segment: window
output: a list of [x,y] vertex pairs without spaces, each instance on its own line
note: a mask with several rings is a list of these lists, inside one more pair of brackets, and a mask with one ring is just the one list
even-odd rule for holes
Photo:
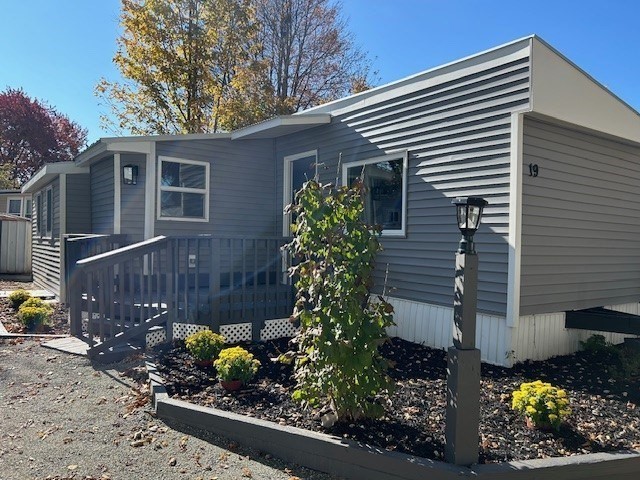
[[7,213],[14,215],[20,216],[22,213],[22,198],[8,198],[8,204]]
[[50,237],[52,236],[53,222],[53,189],[49,187],[46,191],[46,236]]
[[32,217],[32,200],[30,199],[26,199],[25,205],[26,203],[24,214],[25,217],[30,218]]
[[43,230],[43,214],[42,195],[38,194],[36,198],[36,231],[37,235],[42,236]]
[[160,166],[158,178],[159,186],[158,219],[165,219],[187,221],[208,221],[209,211],[209,163],[165,157],[159,157]]
[[[296,192],[301,189],[303,185],[307,180],[311,180],[317,176],[317,150],[310,151],[285,157],[284,162],[283,197],[283,208],[294,202]],[[291,235],[290,226],[295,220],[290,213],[285,213],[283,219],[283,235],[287,236]]]
[[364,219],[367,223],[381,225],[383,235],[406,235],[407,174],[408,158],[406,153],[391,155],[350,163],[343,165],[343,183],[351,185],[356,178],[362,178],[366,189],[366,195],[364,199]]

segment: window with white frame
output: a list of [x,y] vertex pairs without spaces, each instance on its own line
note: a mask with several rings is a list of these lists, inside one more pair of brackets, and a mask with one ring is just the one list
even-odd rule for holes
[[9,197],[8,199],[7,206],[7,213],[18,216],[22,215],[22,199],[21,197],[17,197],[13,198]]
[[[283,208],[295,202],[295,195],[302,187],[305,182],[316,178],[318,173],[317,162],[317,150],[313,150],[284,157],[283,176]],[[290,225],[296,221],[291,213],[283,213],[283,235],[287,236],[291,235]]]
[[38,236],[43,236],[43,203],[42,194],[38,193],[36,197],[36,232]]
[[46,218],[45,216],[46,222],[45,221],[46,228],[46,236],[51,238],[53,229],[53,190],[51,187],[46,190]]
[[159,157],[158,192],[159,197],[157,215],[159,219],[186,221],[208,221],[209,213],[209,163],[161,156]]
[[407,152],[393,154],[345,164],[343,166],[343,183],[350,186],[357,178],[361,178],[366,189],[364,201],[364,220],[368,223],[382,226],[382,235],[405,235],[406,231],[407,187],[407,171],[408,159]]
[[32,216],[32,200],[30,199],[26,199],[25,202],[24,216],[28,218],[31,218]]

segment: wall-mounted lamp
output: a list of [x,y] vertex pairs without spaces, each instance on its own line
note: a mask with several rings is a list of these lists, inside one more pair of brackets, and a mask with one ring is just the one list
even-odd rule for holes
[[124,165],[123,168],[123,184],[128,185],[136,185],[138,177],[138,165]]

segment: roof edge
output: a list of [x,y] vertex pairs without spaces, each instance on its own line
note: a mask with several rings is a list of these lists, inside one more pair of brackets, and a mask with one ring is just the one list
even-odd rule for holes
[[46,164],[39,170],[22,186],[21,191],[23,193],[32,193],[51,181],[60,174],[76,174],[89,173],[89,167],[80,167],[73,162],[58,162]]

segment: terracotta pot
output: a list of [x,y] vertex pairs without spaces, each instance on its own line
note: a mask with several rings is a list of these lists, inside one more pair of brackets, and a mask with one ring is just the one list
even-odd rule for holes
[[530,417],[526,416],[525,415],[525,419],[527,428],[531,429],[535,429],[543,431],[552,431],[553,429],[552,425],[550,423],[546,422],[541,422],[537,424],[533,422],[533,421]]
[[229,380],[225,381],[221,380],[220,383],[222,387],[226,390],[230,392],[239,390],[242,388],[243,384],[242,380]]

